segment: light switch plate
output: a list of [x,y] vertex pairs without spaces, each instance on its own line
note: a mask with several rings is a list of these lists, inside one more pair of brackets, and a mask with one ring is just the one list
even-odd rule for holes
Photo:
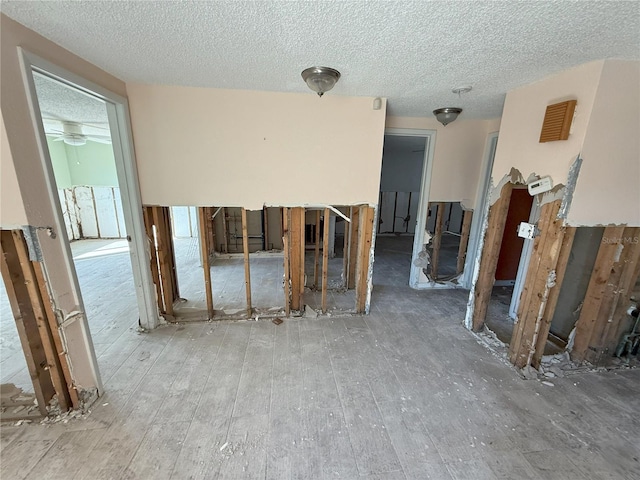
[[537,235],[537,230],[536,225],[525,222],[520,222],[518,229],[518,236],[522,238],[528,239],[532,239]]

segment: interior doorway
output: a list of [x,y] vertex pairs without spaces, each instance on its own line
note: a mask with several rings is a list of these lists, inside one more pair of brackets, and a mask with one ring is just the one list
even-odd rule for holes
[[400,287],[409,284],[416,286],[417,271],[412,262],[422,249],[426,216],[425,200],[428,196],[431,150],[431,132],[418,130],[387,130],[384,141],[376,235],[374,284],[378,286]]
[[68,242],[88,321],[92,340],[102,377],[107,380],[119,366],[117,359],[108,354],[120,337],[138,328],[139,315],[131,261],[129,236],[125,220],[122,197],[106,104],[104,101],[38,72],[33,72],[33,79],[52,170]]

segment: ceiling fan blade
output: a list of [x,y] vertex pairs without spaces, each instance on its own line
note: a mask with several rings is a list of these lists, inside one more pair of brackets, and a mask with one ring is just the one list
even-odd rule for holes
[[105,144],[109,144],[110,145],[112,143],[110,138],[88,135],[86,139],[97,143]]

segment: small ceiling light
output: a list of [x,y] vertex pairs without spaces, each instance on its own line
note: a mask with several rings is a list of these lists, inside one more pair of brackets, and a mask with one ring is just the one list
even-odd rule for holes
[[331,90],[335,85],[341,76],[340,72],[332,68],[315,66],[303,70],[301,74],[303,79],[309,87],[309,88],[315,92],[321,97],[326,92]]
[[86,144],[87,140],[85,136],[83,135],[70,134],[66,134],[62,136],[62,138],[63,142],[68,145],[73,146],[82,146]]
[[452,89],[452,93],[457,94],[458,94],[459,98],[462,94],[468,93],[472,90],[472,86],[460,86],[462,87],[457,87]]
[[454,121],[455,121],[458,116],[462,111],[462,108],[450,107],[446,107],[444,108],[439,108],[433,111],[433,114],[436,116],[437,120],[445,126]]

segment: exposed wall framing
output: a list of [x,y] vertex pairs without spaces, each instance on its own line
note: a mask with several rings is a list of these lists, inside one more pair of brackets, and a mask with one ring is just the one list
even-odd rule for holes
[[469,210],[465,210],[463,214],[463,221],[461,231],[461,236],[458,251],[456,270],[457,274],[461,274],[463,272],[466,259],[468,245],[473,214],[473,211]]
[[442,239],[444,216],[445,202],[439,202],[434,205],[436,205],[436,214],[435,227],[433,241],[433,246],[431,262],[431,276],[434,280],[438,278],[438,273],[440,253]]
[[625,327],[627,318],[626,311],[630,303],[630,296],[638,277],[640,258],[640,227],[610,226],[605,229],[577,324],[574,343],[571,355],[574,360],[579,361],[585,360],[595,364],[600,364],[613,354]]
[[170,220],[169,207],[153,206],[145,206],[143,209],[146,232],[150,244],[151,256],[150,263],[153,279],[156,286],[158,305],[160,312],[169,316],[174,316],[174,303],[180,299],[177,277],[175,255]]
[[572,234],[564,243],[565,231],[562,219],[558,218],[561,201],[557,200],[542,206],[538,224],[541,234],[535,238],[519,306],[517,323],[515,324],[509,350],[509,360],[519,368],[532,364],[537,367],[543,353],[560,288],[558,284],[558,270],[563,278],[572,242]]
[[72,381],[69,368],[63,347],[41,264],[30,260],[27,244],[21,230],[2,230],[0,234],[1,254],[1,270],[7,293],[25,356],[29,373],[32,380],[39,410],[43,416],[47,414],[47,405],[56,394],[59,406],[64,411],[72,407],[78,407],[78,397]]
[[475,287],[473,306],[472,329],[477,332],[483,329],[489,303],[495,280],[495,275],[507,214],[509,207],[513,184],[508,181],[501,189],[499,198],[489,209],[487,230],[485,234],[484,247],[481,255],[479,272]]
[[375,212],[374,208],[366,206],[361,206],[359,213],[359,225],[358,229],[360,233],[358,237],[357,249],[356,284],[356,313],[366,313],[369,281],[369,271],[371,256],[371,249],[373,238],[374,218]]
[[326,207],[324,211],[323,234],[323,242],[322,255],[323,259],[322,266],[322,290],[321,294],[322,298],[321,302],[322,304],[322,312],[326,314],[327,308],[328,273],[329,244],[330,214],[330,209]]
[[214,310],[211,279],[210,257],[211,253],[212,221],[211,209],[207,207],[199,207],[198,209],[200,248],[200,252],[202,263],[204,278],[204,284],[208,318],[212,319],[214,315]]
[[304,286],[304,279],[305,231],[305,209],[301,207],[290,208],[290,223],[289,228],[290,238],[289,261],[289,270],[291,277],[291,310],[300,311],[304,306],[303,302]]

